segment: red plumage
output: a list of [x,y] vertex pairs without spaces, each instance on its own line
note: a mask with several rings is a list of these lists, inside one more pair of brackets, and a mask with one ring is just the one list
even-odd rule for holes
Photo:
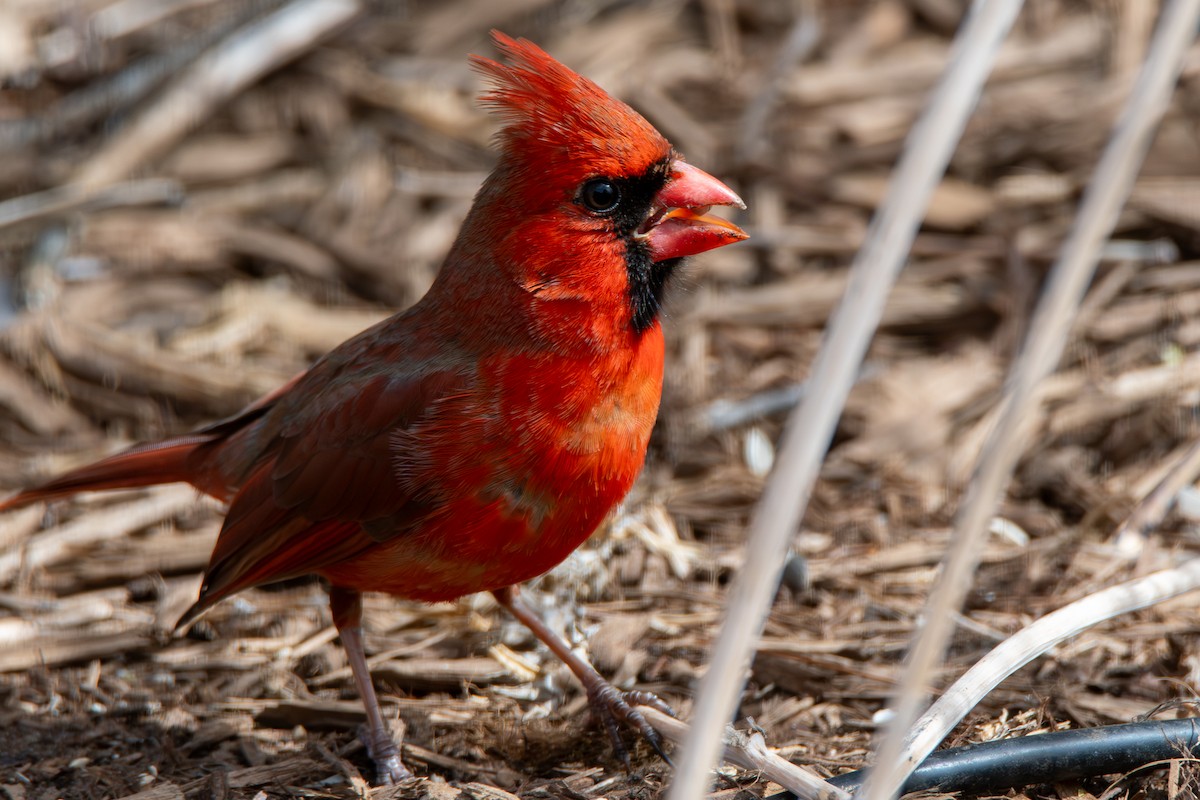
[[[420,600],[443,600],[490,589],[525,622],[531,622],[511,587],[552,568],[583,542],[632,485],[642,465],[661,395],[664,344],[656,312],[663,285],[680,257],[745,238],[735,226],[702,215],[706,206],[741,202],[719,182],[683,162],[658,132],[634,111],[529,43],[494,34],[507,65],[476,56],[473,63],[494,84],[483,100],[503,117],[499,162],[480,192],[432,288],[416,305],[348,340],[286,386],[232,418],[186,436],[137,447],[17,495],[0,505],[1,510],[77,492],[184,480],[230,504],[198,598],[182,625],[219,600],[248,587],[315,572],[330,581],[335,615],[368,707],[372,752],[386,780],[407,774],[378,716],[361,652],[359,592],[378,591]],[[593,670],[572,663],[594,697],[604,693]],[[631,714],[603,699],[621,717]]]

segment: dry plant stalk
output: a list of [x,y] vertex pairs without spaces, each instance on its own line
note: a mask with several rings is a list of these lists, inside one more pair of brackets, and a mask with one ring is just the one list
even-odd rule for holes
[[718,758],[724,721],[731,717],[742,690],[753,647],[760,633],[786,559],[787,544],[806,508],[820,465],[890,291],[911,247],[926,206],[947,165],[986,80],[996,54],[1023,4],[1018,0],[993,0],[976,5],[957,36],[954,51],[929,105],[911,132],[882,206],[873,220],[867,240],[851,267],[846,295],[828,330],[812,372],[813,391],[789,418],[781,450],[750,524],[746,558],[731,587],[727,618],[713,647],[711,664],[700,684],[694,722],[667,797],[671,800],[691,800],[707,792],[709,773]]
[[[810,366],[908,130],[944,67],[965,3],[949,0],[849,0],[845,2],[581,4],[568,0],[364,3],[362,17],[206,109],[203,120],[92,199],[64,183],[156,106],[186,72],[292,0],[18,0],[0,4],[0,151],[0,327],[0,484],[8,490],[135,440],[209,423],[425,290],[489,162],[488,134],[462,54],[482,49],[490,25],[529,37],[676,128],[682,151],[740,184],[755,237],[744,247],[697,261],[673,293],[661,438],[626,512],[639,519],[658,503],[702,558],[682,564],[638,537],[596,537],[569,573],[546,579],[565,629],[592,630],[579,643],[621,681],[652,681],[675,701],[698,674],[745,547],[746,520],[764,485],[744,445],[777,442],[783,418],[810,384]],[[998,386],[1124,97],[1121,70],[1144,53],[1161,0],[1040,0],[1021,12],[892,292],[794,543],[809,563],[810,587],[782,592],[763,631],[743,705],[782,757],[839,772],[867,761],[874,711],[893,686],[949,534],[958,495],[996,418]],[[220,515],[187,506],[128,534],[81,538],[41,566],[17,569],[0,585],[0,638],[11,645],[0,678],[6,735],[35,794],[204,794],[271,792],[281,779],[311,792],[364,792],[357,749],[346,678],[316,584],[247,593],[213,613],[214,641],[153,641],[191,603]],[[1156,139],[1059,372],[1044,384],[1043,412],[1028,419],[1034,437],[997,519],[975,579],[979,593],[955,635],[961,658],[973,660],[1029,621],[1124,577],[1173,567],[1176,548],[1196,556],[1195,509],[1184,508],[1138,544],[1137,565],[1117,554],[1110,533],[1193,445],[1200,374],[1200,261],[1176,263],[1200,227],[1196,107],[1179,91]],[[413,608],[373,598],[369,653],[407,697],[388,697],[389,707],[428,719],[442,748],[483,755],[451,760],[410,745],[408,754],[431,770],[538,798],[549,779],[587,796],[664,793],[669,766],[637,752],[638,790],[620,768],[527,758],[507,722],[560,741],[581,729],[581,699],[544,667],[544,655],[486,606]],[[1081,676],[1090,688],[1050,693],[1046,712],[1077,725],[1126,721],[1181,693],[1176,682],[1140,678],[1199,641],[1186,599],[1118,619],[1058,648],[1037,674],[1052,684]],[[86,510],[141,512],[141,493],[0,519],[0,551],[17,550]],[[973,739],[1037,728],[1030,706],[1025,685],[1008,680],[982,700],[965,733]],[[143,737],[142,759],[68,768],[63,749],[92,756],[96,732]],[[392,664],[406,656],[438,660],[444,676],[432,685]],[[488,685],[473,693],[451,685],[462,674],[483,675]],[[509,675],[488,666],[454,662],[491,654]],[[194,783],[201,772],[226,781],[210,788]],[[1157,775],[1136,782],[1159,792]]]
[[1094,273],[1101,248],[1114,227],[1122,205],[1128,197],[1152,137],[1166,108],[1200,18],[1200,0],[1173,0],[1162,15],[1147,60],[1084,197],[1075,224],[1039,302],[1024,348],[1012,369],[1001,404],[1002,413],[986,443],[969,486],[955,536],[945,557],[942,573],[926,607],[925,624],[914,645],[892,705],[893,712],[879,749],[876,764],[862,789],[865,800],[888,800],[920,761],[904,751],[903,738],[910,729],[925,698],[924,688],[945,651],[954,625],[953,613],[961,607],[977,563],[980,543],[1027,440],[1023,422],[1037,406],[1039,384],[1057,366],[1085,290]]
[[[965,716],[993,689],[1023,666],[1065,640],[1109,619],[1154,605],[1200,587],[1200,559],[1193,559],[1184,564],[1098,591],[1036,620],[1008,638],[977,662],[945,691],[909,730],[904,740],[904,759],[906,763],[920,764]],[[1193,482],[1200,467],[1200,443],[1198,439],[1112,535],[1119,553],[1140,549],[1136,546],[1122,551],[1122,536],[1134,538],[1140,543],[1148,529],[1159,524],[1182,489]]]
[[362,5],[356,0],[295,0],[289,5],[230,37],[189,67],[168,89],[159,101],[141,113],[135,122],[90,159],[74,178],[86,193],[128,176],[140,165],[158,156],[195,125],[200,123],[211,109],[235,95],[263,75],[313,46],[318,41],[362,12]]
[[976,663],[949,688],[942,695],[910,729],[904,739],[903,763],[919,765],[979,701],[1011,674],[1060,643],[1109,619],[1154,605],[1200,587],[1200,559],[1193,559],[1180,567],[1161,571],[1102,590],[1061,608],[1035,621],[1003,642]]
[[94,511],[83,517],[42,532],[21,547],[14,547],[0,554],[0,580],[6,580],[23,567],[42,567],[61,559],[69,558],[73,551],[85,545],[105,539],[118,538],[173,516],[197,504],[196,492],[189,487],[173,485],[152,490],[143,500],[114,506],[102,511]]
[[1183,489],[1195,482],[1200,472],[1200,439],[1197,439],[1146,497],[1113,535],[1113,542],[1121,555],[1131,558],[1142,549],[1148,531],[1164,517]]
[[[825,781],[767,749],[763,736],[756,732],[748,735],[727,726],[723,734],[723,759],[742,768],[758,771],[766,778],[779,784],[802,800],[849,800],[850,796],[847,792]],[[650,723],[665,737],[677,745],[689,737],[689,725],[647,705],[638,707]]]

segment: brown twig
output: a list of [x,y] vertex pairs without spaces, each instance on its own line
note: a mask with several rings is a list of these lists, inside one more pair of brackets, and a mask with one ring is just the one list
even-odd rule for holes
[[[809,772],[802,767],[790,762],[768,749],[761,732],[744,733],[726,725],[723,733],[724,759],[743,768],[758,771],[766,778],[779,784],[803,800],[849,800],[850,795]],[[650,724],[666,738],[676,745],[689,740],[689,725],[648,706],[638,706],[640,710]]]
[[288,5],[264,19],[243,28],[196,61],[167,88],[154,105],[144,110],[128,127],[117,134],[77,172],[73,182],[87,188],[103,186],[129,175],[142,165],[158,157],[191,128],[203,121],[212,109],[274,69],[298,56],[362,12],[359,0],[294,0]]

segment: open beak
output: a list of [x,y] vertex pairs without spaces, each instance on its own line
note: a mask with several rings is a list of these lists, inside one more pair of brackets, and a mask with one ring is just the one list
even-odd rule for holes
[[677,158],[671,165],[671,179],[656,195],[652,213],[636,234],[648,244],[652,260],[656,262],[696,254],[749,238],[747,234],[728,220],[706,215],[712,205],[733,205],[744,210],[745,204],[734,192],[718,180],[699,169]]

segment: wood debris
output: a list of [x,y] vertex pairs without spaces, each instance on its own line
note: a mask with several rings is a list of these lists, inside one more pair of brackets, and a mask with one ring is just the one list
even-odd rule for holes
[[[581,4],[555,0],[397,4],[337,0],[61,0],[0,6],[0,480],[11,489],[126,445],[216,420],[293,376],[327,349],[424,293],[494,157],[466,53],[489,53],[489,27],[530,38],[638,107],[690,158],[740,191],[751,241],[695,259],[669,302],[667,390],[646,473],[607,532],[528,591],[550,620],[619,683],[660,692],[685,718],[785,413],[803,393],[810,363],[912,120],[943,69],[962,4],[937,0],[701,1]],[[222,513],[186,486],[73,500],[0,518],[0,793],[12,798],[519,797],[659,797],[671,771],[641,748],[625,773],[564,670],[484,596],[435,607],[368,597],[368,650],[386,709],[406,731],[405,757],[424,777],[411,787],[368,788],[368,759],[354,733],[362,714],[318,584],[307,580],[247,592],[219,605],[185,637],[170,630],[193,597]],[[844,415],[794,547],[797,580],[780,590],[741,711],[780,755],[827,775],[862,766],[980,445],[995,417],[997,389],[1150,33],[1156,0],[1030,0],[931,207]],[[993,529],[939,689],[1029,620],[1105,586],[1164,568],[1197,551],[1195,519],[1175,513],[1154,530],[1115,536],[1118,527],[1200,437],[1200,203],[1200,144],[1195,136],[1197,48],[1091,288],[1073,342],[1029,427],[1035,434]],[[1193,597],[1109,621],[1004,681],[954,734],[952,744],[1128,719],[1189,696],[1200,675]],[[762,796],[767,779],[731,771],[718,796]],[[1129,792],[1166,791],[1165,773],[1123,778]],[[1064,797],[1070,787],[1040,787],[1028,797]]]

